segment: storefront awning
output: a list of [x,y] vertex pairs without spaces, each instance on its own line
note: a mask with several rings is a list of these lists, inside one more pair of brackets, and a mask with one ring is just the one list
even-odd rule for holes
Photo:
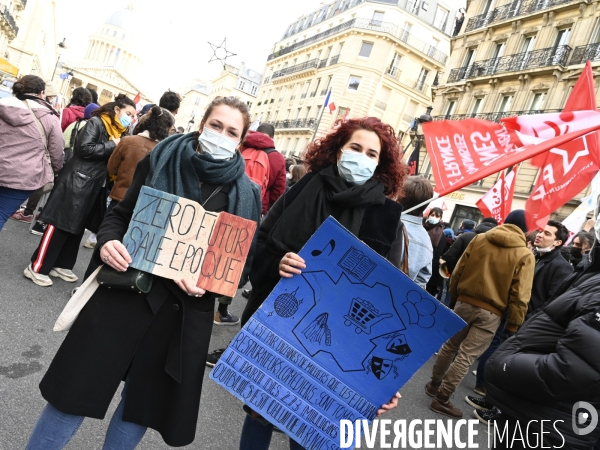
[[0,58],[0,72],[4,72],[5,73],[16,77],[19,71],[19,69],[15,66],[8,62],[6,59]]

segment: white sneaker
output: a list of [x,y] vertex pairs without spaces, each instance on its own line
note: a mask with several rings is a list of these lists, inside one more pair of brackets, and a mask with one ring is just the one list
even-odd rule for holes
[[55,266],[49,273],[49,275],[53,277],[57,277],[62,279],[65,281],[70,282],[74,282],[78,280],[78,278],[71,270],[60,268],[56,268]]
[[36,285],[43,286],[43,287],[52,286],[53,283],[51,279],[46,275],[39,274],[34,272],[30,263],[24,271],[24,276],[29,279],[33,281]]
[[94,249],[96,245],[96,241],[92,241],[89,239],[87,239],[83,245],[83,247],[91,249]]

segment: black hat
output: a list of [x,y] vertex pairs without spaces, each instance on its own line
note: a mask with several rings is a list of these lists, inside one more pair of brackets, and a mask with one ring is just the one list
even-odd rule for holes
[[528,228],[526,222],[525,215],[525,211],[521,209],[515,210],[509,213],[504,222],[504,224],[512,224],[520,228],[524,233],[528,233]]
[[463,229],[472,229],[475,227],[475,223],[474,221],[469,219],[465,219],[462,223]]

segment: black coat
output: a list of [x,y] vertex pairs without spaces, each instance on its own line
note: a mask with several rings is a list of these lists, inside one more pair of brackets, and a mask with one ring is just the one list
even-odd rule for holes
[[40,217],[41,221],[52,225],[61,230],[76,234],[81,233],[85,227],[96,233],[101,222],[106,201],[106,197],[103,193],[103,188],[107,175],[107,162],[116,147],[115,141],[111,140],[101,119],[97,117],[92,117],[77,135],[73,156],[64,166],[55,182],[54,188]]
[[[281,216],[285,208],[290,207],[295,199],[317,172],[310,172],[301,179],[288,191],[276,201],[262,223],[259,231],[257,250],[253,263],[250,278],[252,285],[252,293],[245,308],[241,320],[243,326],[262,304],[271,292],[280,279],[278,266],[281,259],[284,255],[275,255],[267,249],[266,243],[271,230]],[[398,267],[400,266],[400,257],[402,253],[402,225],[401,220],[402,205],[386,198],[384,205],[373,205],[366,209],[360,226],[358,238],[382,256],[387,258],[391,263]]]
[[[485,380],[488,400],[509,416],[522,421],[523,433],[526,421],[537,420],[530,432],[540,433],[540,420],[564,420],[555,424],[566,442],[561,448],[573,450],[589,450],[600,437],[600,426],[590,434],[579,436],[574,433],[572,426],[572,410],[575,403],[581,401],[591,403],[600,414],[600,285],[600,248],[593,254],[594,264],[581,274],[574,274],[569,283],[565,282],[559,290],[556,299],[542,309],[524,324],[515,336],[502,344],[489,359],[485,368]],[[544,427],[545,446],[561,446],[562,438],[549,422],[545,422]]]
[[526,317],[526,319],[530,318],[535,312],[539,308],[549,299],[555,296],[558,289],[565,280],[573,271],[573,266],[564,259],[560,248],[537,257],[533,281],[531,296]]
[[497,226],[494,223],[483,222],[475,228],[473,232],[466,232],[458,236],[445,254],[443,254],[442,258],[447,264],[448,271],[452,273],[470,242],[474,239],[477,234],[484,233]]
[[[213,321],[215,294],[208,293],[200,298],[188,296],[172,281],[156,277],[152,290],[146,295],[115,289],[99,288],[83,309],[58,351],[40,385],[43,397],[56,408],[66,413],[102,419],[121,381],[128,377],[128,389],[123,420],[150,427],[160,432],[166,443],[172,446],[183,446],[192,442],[195,435],[203,377]],[[121,202],[108,214],[98,234],[98,243],[93,257],[98,261],[100,247],[109,240],[122,240],[129,224],[138,195],[149,171],[149,157],[139,163],[130,188]],[[223,211],[227,209],[229,188],[225,188],[204,205],[207,211]],[[216,187],[204,184],[202,188],[202,199],[192,199],[203,202]]]

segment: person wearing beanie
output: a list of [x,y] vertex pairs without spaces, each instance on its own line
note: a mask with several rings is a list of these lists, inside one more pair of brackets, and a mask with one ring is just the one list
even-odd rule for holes
[[99,108],[100,106],[94,103],[91,103],[85,107],[84,112],[84,118],[86,121],[90,119],[91,117],[92,112]]
[[426,393],[433,398],[430,408],[435,412],[455,418],[462,418],[463,412],[452,404],[449,400],[473,363],[489,346],[500,324],[502,316],[506,316],[506,325],[502,337],[506,338],[515,333],[524,320],[531,293],[535,262],[533,254],[527,249],[524,231],[519,225],[525,226],[524,211],[509,216],[503,225],[493,228],[487,232],[476,235],[469,244],[454,270],[450,280],[451,305],[454,305],[454,312],[466,322],[467,326],[446,342],[440,351],[433,368],[431,380],[425,387]]

